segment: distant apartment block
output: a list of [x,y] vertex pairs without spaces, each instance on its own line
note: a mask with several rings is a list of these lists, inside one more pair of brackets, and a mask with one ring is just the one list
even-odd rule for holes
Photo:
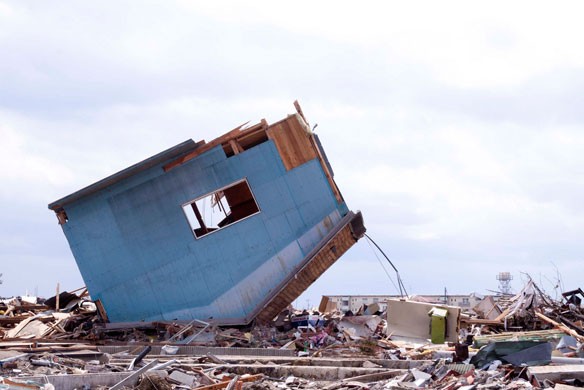
[[[338,311],[345,312],[350,311],[355,313],[365,305],[370,305],[374,303],[378,304],[381,311],[387,310],[387,299],[397,299],[402,298],[398,295],[326,295],[322,297],[319,307],[319,311],[323,312]],[[423,302],[453,306],[457,306],[466,309],[471,309],[481,302],[484,296],[474,293],[464,295],[419,295],[411,296],[407,299]]]
[[320,312],[342,311],[343,313],[349,311],[356,313],[364,305],[369,305],[376,303],[380,305],[380,310],[384,311],[387,307],[387,299],[391,296],[385,295],[357,295],[353,296],[345,295],[328,295],[322,297],[319,307]]

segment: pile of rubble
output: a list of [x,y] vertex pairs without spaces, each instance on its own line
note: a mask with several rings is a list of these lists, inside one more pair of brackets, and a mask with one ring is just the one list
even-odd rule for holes
[[86,289],[81,289],[72,293],[64,292],[55,297],[45,300],[34,297],[16,297],[0,300],[0,336],[4,339],[49,339],[53,340],[91,338],[90,334],[95,324],[100,321],[96,313],[96,305],[90,301]]
[[220,327],[206,321],[169,322],[104,323],[84,290],[61,294],[40,303],[17,297],[0,302],[0,389],[119,389],[126,388],[149,389],[388,389],[421,388],[453,389],[534,388],[581,386],[584,381],[584,337],[581,301],[584,295],[580,289],[564,293],[562,303],[547,297],[531,279],[519,294],[506,300],[481,302],[473,311],[450,316],[459,334],[445,334],[445,342],[432,343],[429,336],[424,338],[402,337],[401,333],[416,330],[410,324],[420,323],[422,329],[434,328],[433,319],[448,315],[449,307],[436,306],[429,310],[398,312],[398,306],[388,305],[390,313],[381,313],[373,305],[353,315],[286,310],[270,323],[236,328]]
[[485,300],[475,308],[475,314],[461,318],[462,325],[466,325],[462,332],[473,337],[475,346],[481,347],[491,341],[518,340],[532,339],[549,341],[570,340],[570,350],[564,349],[564,356],[569,357],[580,356],[580,349],[575,346],[584,344],[584,312],[581,306],[584,293],[581,289],[566,292],[562,294],[564,300],[559,302],[552,299],[548,296],[530,279],[519,293],[509,299],[497,304],[490,300]]

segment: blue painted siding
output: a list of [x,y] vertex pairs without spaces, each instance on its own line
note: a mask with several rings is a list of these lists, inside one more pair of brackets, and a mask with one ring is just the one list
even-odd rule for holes
[[[273,141],[268,141],[227,159],[221,147],[217,147],[165,173],[159,165],[67,206],[68,221],[63,228],[92,298],[102,300],[112,321],[125,321],[141,319],[234,318],[245,317],[253,311],[264,296],[274,289],[332,227],[331,218],[338,219],[346,212],[346,206],[337,202],[318,160],[313,160],[286,172]],[[260,209],[260,213],[198,239],[194,235],[180,205],[246,177]]]

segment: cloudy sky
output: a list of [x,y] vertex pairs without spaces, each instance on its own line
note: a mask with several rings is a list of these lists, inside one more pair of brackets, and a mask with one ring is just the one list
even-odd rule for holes
[[[497,289],[496,274],[511,271],[516,292],[528,273],[550,294],[584,285],[581,275],[584,219],[584,66],[582,7],[579,2],[359,2],[229,2],[161,1],[41,2],[0,0],[0,196],[3,216],[0,225],[1,297],[26,293],[53,296],[57,283],[69,290],[84,286],[65,238],[47,204],[160,151],[190,138],[210,140],[247,120],[275,121],[294,111],[292,102],[298,98],[310,123],[315,124],[336,174],[335,178],[350,208],[363,211],[368,232],[397,266],[409,293],[483,293]],[[394,294],[398,292],[366,240],[360,241],[299,299],[296,305],[316,304],[322,294]]]

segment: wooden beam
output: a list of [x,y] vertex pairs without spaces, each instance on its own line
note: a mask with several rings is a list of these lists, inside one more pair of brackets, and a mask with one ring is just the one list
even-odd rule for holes
[[225,134],[199,147],[190,153],[163,166],[163,170],[166,172],[191,160],[208,151],[217,146],[237,137],[241,132],[241,128],[250,122],[248,121],[239,126]]
[[[221,382],[205,386],[197,387],[197,390],[219,390],[227,388],[231,382],[231,380]],[[252,375],[245,377],[239,377],[236,382],[239,383],[245,383],[254,382],[263,378],[265,376],[262,374],[255,374],[257,375]]]
[[249,134],[264,130],[266,130],[268,126],[267,121],[263,118],[260,122],[254,125],[247,128],[241,130],[241,135],[239,136],[243,137],[247,136]]
[[193,211],[200,225],[203,234],[207,234],[209,232],[207,227],[206,226],[198,208],[196,205],[196,202],[192,202],[191,205]]
[[241,151],[241,147],[235,139],[233,139],[229,141],[229,143],[233,151],[234,155],[235,155],[239,154],[242,150]]
[[94,302],[96,305],[98,313],[102,320],[107,323],[109,320],[107,314],[103,305],[100,299],[94,301]]
[[574,330],[570,328],[563,324],[557,322],[539,312],[535,312],[536,316],[546,322],[553,325],[555,327],[570,335],[580,342],[580,343],[584,343],[584,336],[582,336]]
[[110,390],[118,390],[123,388],[127,385],[134,384],[137,380],[137,378],[145,372],[148,371],[158,364],[158,360],[155,359],[131,374],[131,375],[127,377],[110,388]]
[[465,318],[461,317],[460,322],[463,322],[469,324],[485,325],[498,326],[502,326],[504,325],[501,321],[493,320],[478,318]]

